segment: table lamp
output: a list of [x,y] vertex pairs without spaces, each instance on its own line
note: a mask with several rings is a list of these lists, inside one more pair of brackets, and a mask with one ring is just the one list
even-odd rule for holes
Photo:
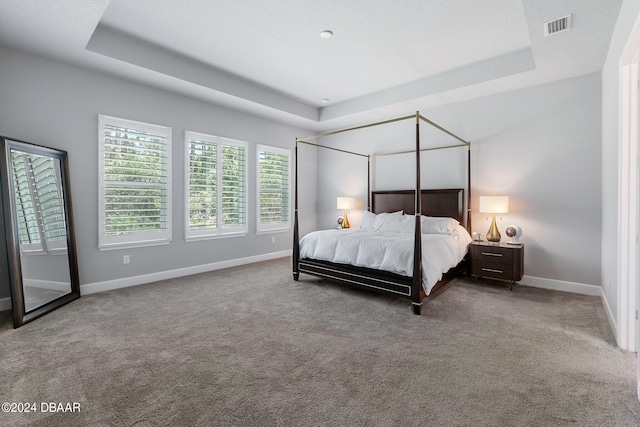
[[501,235],[496,224],[496,214],[509,213],[509,200],[508,196],[480,196],[479,201],[479,211],[482,213],[488,213],[492,214],[492,222],[489,230],[486,235],[487,241],[492,242],[499,242],[501,239]]
[[355,199],[351,197],[337,197],[337,209],[340,209],[344,211],[342,226],[342,228],[351,228],[348,220],[347,211],[354,208]]

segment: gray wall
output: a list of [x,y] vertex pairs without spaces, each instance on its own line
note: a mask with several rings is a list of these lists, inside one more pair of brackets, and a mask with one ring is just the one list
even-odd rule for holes
[[[264,144],[293,149],[296,136],[311,134],[309,130],[299,129],[99,73],[12,50],[0,49],[0,134],[27,141],[68,151],[75,220],[80,278],[82,285],[260,255],[291,249],[292,232],[255,235],[255,144]],[[97,129],[98,113],[173,127],[172,167],[173,179],[173,240],[170,245],[102,252],[98,250],[98,135]],[[249,235],[244,237],[185,243],[184,238],[183,143],[185,129],[249,141]],[[307,215],[303,231],[315,228],[315,151],[309,150],[300,159],[310,176],[302,184],[301,191],[306,195],[303,207]],[[10,294],[4,280],[0,290],[0,298]],[[130,254],[131,264],[123,265],[123,254]]]
[[[503,233],[507,225],[516,224],[522,226],[525,248],[525,275],[592,285],[600,285],[601,199],[601,75],[598,73],[490,96],[443,107],[421,110],[421,114],[472,142],[472,216],[473,231],[487,233],[490,223],[484,215],[478,213],[478,196],[495,194],[510,196],[510,213],[504,215],[498,226]],[[319,199],[318,227],[333,227],[337,214],[335,196],[352,196],[358,197],[361,210],[366,204],[366,161],[324,150],[318,153]],[[414,120],[323,138],[321,142],[331,145],[340,143],[343,148],[365,153],[373,153],[412,149],[415,137]],[[422,188],[466,187],[466,150],[457,148],[423,154]],[[373,190],[415,188],[414,155],[405,155],[373,161]],[[423,124],[421,132],[425,146],[440,142],[442,138]],[[353,225],[358,225],[362,214],[355,209],[350,218]]]

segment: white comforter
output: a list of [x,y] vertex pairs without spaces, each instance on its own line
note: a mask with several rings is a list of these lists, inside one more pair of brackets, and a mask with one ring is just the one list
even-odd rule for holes
[[[414,234],[408,233],[369,231],[358,229],[344,229],[340,230],[326,230],[309,233],[300,240],[300,257],[333,262],[383,270],[410,277],[413,275]],[[422,234],[422,264],[423,286],[427,295],[446,271],[458,264],[464,257],[471,239],[464,227],[458,225],[453,234]]]

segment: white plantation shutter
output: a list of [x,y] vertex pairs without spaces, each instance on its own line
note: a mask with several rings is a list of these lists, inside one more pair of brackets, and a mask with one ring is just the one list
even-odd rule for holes
[[189,193],[187,217],[187,235],[189,230],[206,230],[218,228],[217,179],[217,144],[187,136],[187,160],[188,164],[186,168],[188,174],[186,182],[188,183],[187,194]]
[[170,176],[171,128],[99,115],[100,145],[100,250],[128,247],[143,246],[169,243],[171,239],[171,207]]
[[273,147],[257,145],[258,177],[258,213],[257,232],[264,232],[290,229],[290,193],[291,169],[290,162],[291,154],[290,150]]
[[247,182],[246,178],[247,148],[246,142],[227,138],[185,131],[186,163],[185,191],[188,196],[185,215],[186,220],[185,237],[188,241],[222,236],[226,237],[247,234]]
[[246,209],[246,146],[237,146],[231,145],[230,140],[222,139],[222,149],[221,186],[222,228],[230,229],[237,227],[247,228]]

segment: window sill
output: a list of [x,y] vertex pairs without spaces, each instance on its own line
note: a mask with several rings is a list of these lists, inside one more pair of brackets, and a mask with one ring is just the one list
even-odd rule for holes
[[135,248],[166,245],[171,244],[171,240],[162,240],[156,240],[144,241],[121,243],[103,244],[98,247],[100,251],[106,251],[126,249]]
[[225,233],[213,235],[199,236],[195,236],[185,237],[185,242],[193,242],[207,240],[212,240],[230,238],[239,237],[243,237],[247,236],[248,232],[233,232],[231,233]]

